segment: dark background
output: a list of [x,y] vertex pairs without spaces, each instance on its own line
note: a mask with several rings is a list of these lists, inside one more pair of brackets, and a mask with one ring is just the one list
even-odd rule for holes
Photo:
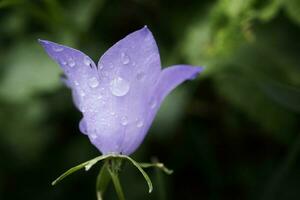
[[[129,165],[124,168],[121,179],[127,199],[154,199],[158,200],[175,199],[218,199],[300,199],[300,117],[300,0],[220,0],[216,1],[186,0],[161,1],[157,0],[81,0],[0,0],[0,200],[26,199],[35,200],[95,199],[95,181],[100,165],[87,172],[81,171],[67,178],[60,184],[54,187],[50,185],[51,181],[67,169],[100,154],[78,130],[78,123],[81,117],[73,105],[70,92],[60,81],[61,70],[45,53],[36,41],[39,37],[80,49],[97,61],[102,53],[121,38],[145,25],[153,32],[159,46],[163,66],[181,63],[206,66],[205,71],[194,81],[188,82],[176,89],[164,102],[149,133],[141,147],[132,156],[139,161],[149,161],[153,158],[157,158],[176,172],[169,177],[156,170],[147,170],[154,183],[154,192],[149,196],[145,181],[136,169]],[[105,199],[117,199],[112,186],[106,194]]]

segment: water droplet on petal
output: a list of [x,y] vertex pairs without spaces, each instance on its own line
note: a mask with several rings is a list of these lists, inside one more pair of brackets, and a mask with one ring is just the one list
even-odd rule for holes
[[117,77],[113,79],[110,83],[110,89],[113,95],[118,96],[123,96],[127,94],[130,88],[129,82],[128,82],[122,78],[121,77]]
[[86,95],[84,91],[82,89],[78,89],[78,94],[83,97]]
[[85,107],[82,105],[80,107],[80,111],[83,113],[87,112],[86,111]]
[[99,83],[96,77],[93,77],[88,80],[88,85],[92,88],[96,88],[99,84]]
[[142,120],[137,120],[137,122],[136,126],[139,128],[143,127],[144,123]]
[[60,63],[62,65],[66,65],[68,63],[64,60],[61,60]]
[[151,109],[154,109],[155,108],[157,104],[156,100],[153,100],[150,104]]
[[121,53],[121,57],[123,65],[124,64],[128,64],[130,61],[130,59],[128,55],[124,53]]
[[125,126],[128,124],[128,118],[125,116],[124,115],[121,119],[121,124]]
[[139,80],[141,80],[145,77],[145,73],[143,72],[139,72],[139,74],[138,72],[136,76],[137,80],[141,81]]
[[75,62],[71,57],[69,60],[68,58],[68,64],[72,69],[74,67],[76,63]]
[[102,70],[104,66],[100,63],[99,62],[98,69],[101,70]]
[[115,67],[114,66],[113,63],[109,63],[108,65],[110,69],[111,67],[111,69]]
[[89,66],[91,63],[91,61],[89,57],[85,56],[83,61],[85,65]]
[[94,139],[98,138],[97,137],[97,135],[95,134],[91,134],[91,138]]
[[79,85],[78,81],[74,81],[74,83],[77,87]]
[[63,47],[55,45],[52,46],[53,51],[58,52],[59,52],[63,51]]

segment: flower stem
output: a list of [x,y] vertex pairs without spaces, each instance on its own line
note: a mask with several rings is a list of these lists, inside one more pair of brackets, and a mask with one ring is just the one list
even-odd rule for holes
[[108,170],[108,163],[106,160],[102,167],[97,177],[96,184],[96,192],[97,200],[103,200],[103,199],[104,191],[105,193],[107,187],[110,182],[111,179],[110,174]]
[[118,159],[112,159],[109,161],[111,161],[110,165],[108,169],[109,172],[111,176],[116,192],[118,196],[119,200],[125,200],[125,198],[121,184],[118,176],[122,160]]

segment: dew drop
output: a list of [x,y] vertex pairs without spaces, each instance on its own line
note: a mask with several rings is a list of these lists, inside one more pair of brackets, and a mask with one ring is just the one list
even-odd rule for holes
[[84,91],[82,89],[78,89],[78,94],[82,97],[84,97],[86,95]]
[[91,63],[90,59],[88,58],[90,57],[85,56],[83,61],[85,65],[89,66]]
[[100,63],[99,62],[98,69],[101,70],[102,70],[104,66]]
[[124,115],[121,119],[121,124],[125,126],[128,124],[128,118],[125,116]]
[[123,96],[127,94],[130,88],[130,86],[128,82],[127,81],[120,77],[117,77],[113,79],[110,83],[110,89],[113,95],[118,96]]
[[139,128],[143,127],[144,123],[142,120],[137,120],[137,122],[136,126]]
[[151,109],[157,108],[156,107],[157,103],[156,100],[153,100],[150,104]]
[[80,110],[83,114],[84,113],[86,112],[86,108],[82,105],[80,105]]
[[79,85],[78,81],[74,81],[74,83],[77,87]]
[[98,138],[97,137],[97,135],[95,134],[91,134],[91,138],[94,139]]
[[128,55],[124,53],[121,53],[121,55],[122,63],[126,65],[127,64],[130,62],[130,59]]
[[60,61],[61,65],[66,65],[68,63],[64,60],[62,60]]
[[141,80],[145,77],[145,73],[143,72],[139,72],[138,74],[137,72],[136,79],[140,81]]
[[53,46],[52,47],[53,51],[58,52],[59,52],[63,51],[63,47],[55,45]]
[[68,61],[68,65],[72,68],[74,67],[76,63],[75,62],[71,57]]
[[99,84],[99,83],[96,77],[93,77],[88,80],[88,85],[92,88],[96,88]]
[[114,66],[113,63],[109,63],[108,65],[110,69],[111,67],[111,69],[115,67]]

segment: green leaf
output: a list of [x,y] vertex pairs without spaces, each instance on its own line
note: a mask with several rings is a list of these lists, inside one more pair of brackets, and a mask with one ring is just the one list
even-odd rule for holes
[[296,112],[300,112],[300,92],[299,88],[288,86],[290,85],[283,84],[276,82],[269,82],[265,81],[260,83],[260,84],[262,88],[268,96],[281,105],[291,110]]
[[[70,169],[63,174],[54,181],[53,180],[52,185],[55,185],[69,175],[83,168],[87,169],[88,170],[94,165],[98,162],[105,159],[114,158],[118,158],[125,159],[131,162],[141,173],[145,179],[147,183],[149,189],[149,193],[151,193],[153,189],[153,186],[151,181],[149,177],[145,171],[141,168],[156,167],[161,169],[168,174],[170,174],[174,171],[168,169],[161,163],[151,163],[149,164],[145,163],[141,163],[141,164],[137,162],[130,157],[125,155],[113,154],[109,154],[107,155],[103,155],[90,160],[74,167]],[[104,191],[109,181],[108,179],[107,181],[107,169],[110,174],[111,174],[112,178],[117,178],[112,176],[111,172],[109,172],[109,168],[108,168],[107,164],[105,164],[102,169],[97,179],[97,190],[100,189],[100,191]],[[103,181],[102,183],[100,179],[104,176],[106,180],[101,180]],[[113,182],[117,181],[119,180],[113,180],[115,181]],[[102,198],[100,194],[100,199]]]
[[24,3],[24,0],[0,0],[0,8],[5,8],[11,6],[18,5],[19,4]]
[[31,40],[30,42],[22,43],[12,47],[11,51],[8,53],[6,63],[4,60],[4,75],[0,85],[0,95],[5,99],[9,101],[16,102],[20,102],[31,99],[30,98],[40,92],[45,92],[50,91],[56,89],[60,85],[59,76],[61,72],[59,68],[47,55],[44,51],[39,45],[36,40]]
[[274,18],[277,14],[282,6],[283,1],[281,0],[272,0],[272,1],[266,4],[263,8],[258,11],[258,18],[263,21],[268,21]]
[[102,5],[103,5],[105,1],[103,0],[89,0],[87,1],[74,1],[77,3],[72,2],[72,6],[69,11],[69,20],[73,22],[75,27],[81,31],[87,31],[92,23],[96,15],[97,14],[101,11]]
[[53,184],[51,185],[54,185],[61,181],[62,180],[66,177],[75,172],[83,168],[87,171],[94,165],[98,162],[107,158],[112,157],[112,155],[103,155],[98,157],[97,157],[81,164],[74,167],[70,169],[64,173],[51,183]]
[[290,18],[300,25],[300,1],[298,0],[287,0],[285,3],[285,8],[287,13]]

